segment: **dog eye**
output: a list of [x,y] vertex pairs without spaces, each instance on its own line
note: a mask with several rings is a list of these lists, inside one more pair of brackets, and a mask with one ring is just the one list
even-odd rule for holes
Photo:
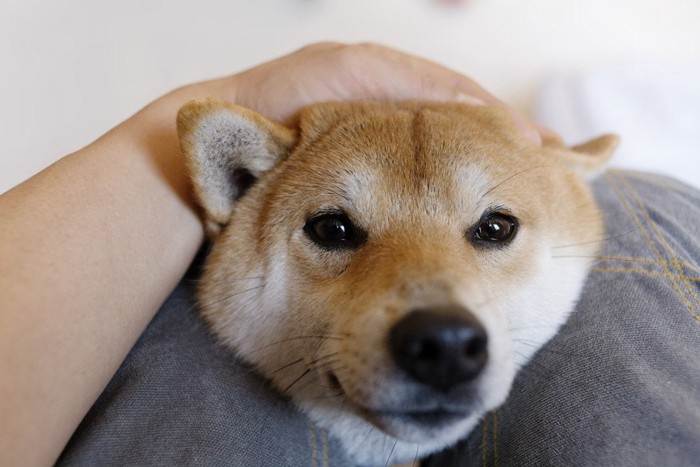
[[492,213],[483,219],[474,231],[474,239],[482,242],[495,243],[502,243],[511,240],[517,231],[518,225],[517,220],[511,216],[499,213]]
[[327,214],[310,218],[304,226],[304,230],[309,238],[314,242],[320,246],[331,249],[346,248],[357,248],[363,241],[365,236],[363,232],[354,226],[352,222],[343,214]]

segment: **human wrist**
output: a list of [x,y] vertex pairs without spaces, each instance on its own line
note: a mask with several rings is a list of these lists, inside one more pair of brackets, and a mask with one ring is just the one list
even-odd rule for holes
[[229,99],[236,95],[224,78],[182,86],[153,101],[138,112],[79,153],[91,153],[95,156],[113,157],[114,151],[104,151],[107,146],[118,148],[119,156],[129,159],[132,163],[136,163],[142,175],[151,174],[160,182],[164,182],[188,209],[193,210],[190,183],[184,159],[180,150],[176,126],[176,118],[178,110],[189,101],[207,97]]

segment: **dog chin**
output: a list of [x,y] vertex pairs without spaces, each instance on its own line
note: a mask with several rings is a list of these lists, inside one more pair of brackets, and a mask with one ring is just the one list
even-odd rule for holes
[[387,434],[402,441],[420,444],[425,443],[437,442],[447,444],[464,436],[470,431],[481,416],[475,413],[455,412],[444,410],[436,410],[428,412],[407,412],[377,413],[370,418],[370,422],[382,429]]
[[481,399],[477,398],[474,391],[470,390],[470,403],[464,399],[458,404],[453,403],[448,406],[433,405],[429,407],[419,408],[412,408],[370,409],[345,398],[342,411],[354,413],[353,415],[378,428],[385,434],[402,442],[424,445],[436,444],[441,445],[452,443],[464,436],[474,427],[485,411]]
[[356,407],[350,410],[349,406],[323,405],[298,401],[300,406],[312,420],[337,438],[358,465],[384,465],[392,452],[391,463],[411,461],[417,457],[421,458],[450,446],[466,436],[477,425],[483,413],[475,413],[443,414],[439,412],[422,414],[391,412],[371,412]]

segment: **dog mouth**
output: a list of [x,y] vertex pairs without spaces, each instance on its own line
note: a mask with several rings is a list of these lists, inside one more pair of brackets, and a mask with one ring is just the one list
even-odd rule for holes
[[408,426],[412,426],[418,429],[435,430],[439,430],[456,424],[473,415],[471,411],[465,410],[449,409],[440,407],[423,410],[378,410],[365,407],[351,400],[347,396],[338,378],[332,371],[327,374],[327,379],[330,385],[345,396],[346,401],[351,403],[354,408],[361,416],[369,421],[373,424],[387,431],[394,431],[390,428],[399,425]]
[[434,409],[436,410],[422,411],[394,412],[395,411],[381,412],[374,412],[373,415],[382,425],[405,424],[412,425],[420,428],[441,429],[455,424],[463,420],[468,417],[471,413],[454,411],[442,409]]

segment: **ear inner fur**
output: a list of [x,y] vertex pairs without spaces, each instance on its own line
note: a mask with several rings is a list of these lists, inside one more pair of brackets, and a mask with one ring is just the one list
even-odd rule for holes
[[273,122],[250,110],[217,100],[206,99],[188,103],[178,112],[177,125],[183,153],[193,181],[194,192],[203,210],[208,229],[212,234],[229,221],[233,205],[250,183],[283,159],[293,147],[297,138],[294,130]]

